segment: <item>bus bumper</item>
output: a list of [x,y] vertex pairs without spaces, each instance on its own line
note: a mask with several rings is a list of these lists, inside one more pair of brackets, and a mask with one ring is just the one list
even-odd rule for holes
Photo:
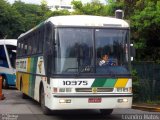
[[[96,95],[88,95],[90,96],[84,95],[53,95],[53,97],[50,103],[47,107],[52,110],[61,110],[78,109],[106,109],[123,108],[131,108],[132,104],[132,94],[128,94],[128,95]],[[93,98],[94,99],[99,99],[100,101],[93,102],[93,101],[90,102],[89,100]]]

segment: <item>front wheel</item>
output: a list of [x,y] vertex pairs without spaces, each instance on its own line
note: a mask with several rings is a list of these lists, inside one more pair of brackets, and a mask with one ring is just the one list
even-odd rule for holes
[[113,111],[113,109],[100,109],[101,114],[105,116],[106,115],[110,115]]
[[40,94],[40,102],[42,110],[45,115],[50,115],[51,114],[51,110],[46,107],[45,105],[45,101],[44,88],[42,86]]
[[6,79],[4,77],[2,80],[2,87],[3,89],[7,89],[8,88],[8,84]]

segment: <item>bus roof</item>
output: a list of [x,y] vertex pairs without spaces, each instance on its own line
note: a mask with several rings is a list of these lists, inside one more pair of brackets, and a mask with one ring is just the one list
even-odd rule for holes
[[7,45],[12,45],[17,46],[17,39],[0,39],[0,45],[6,44]]
[[73,27],[71,26],[82,27],[108,27],[112,28],[110,27],[117,28],[115,27],[122,28],[129,28],[129,24],[125,21],[124,20],[111,17],[98,16],[88,15],[69,15],[67,16],[56,16],[48,18],[47,20],[41,23],[35,27],[31,29],[25,33],[22,33],[18,38],[22,37],[33,31],[43,25],[48,22],[52,22],[54,24],[52,25],[59,26],[69,26]]
[[72,15],[68,16],[60,16],[52,17],[45,21],[48,22],[49,22],[49,21],[53,23],[53,24],[57,26],[61,25],[66,26],[91,26],[95,27],[93,26],[100,27],[129,27],[129,24],[125,21],[124,20],[110,17],[97,16],[85,15]]

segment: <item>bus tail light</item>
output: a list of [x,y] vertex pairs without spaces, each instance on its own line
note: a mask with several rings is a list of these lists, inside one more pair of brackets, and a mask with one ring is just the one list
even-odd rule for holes
[[117,88],[117,92],[128,92],[132,93],[132,87],[128,87],[130,88]]
[[56,93],[58,92],[58,88],[53,88],[53,92]]
[[72,88],[59,88],[59,92],[72,92]]
[[72,92],[72,88],[58,88],[54,87],[53,89],[53,93],[58,93],[56,92],[65,93],[71,93]]

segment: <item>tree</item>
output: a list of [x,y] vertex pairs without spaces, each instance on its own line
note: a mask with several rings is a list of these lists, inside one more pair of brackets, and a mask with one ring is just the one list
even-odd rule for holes
[[72,4],[75,10],[72,14],[79,14],[92,15],[96,15],[107,16],[108,14],[109,9],[108,5],[105,5],[99,2],[101,1],[97,0],[94,0],[90,3],[84,4],[83,5],[81,1],[72,1]]
[[16,1],[12,6],[15,10],[16,9],[23,18],[24,24],[24,31],[26,31],[34,27],[38,24],[45,19],[46,16],[43,14],[45,14],[41,7],[41,6],[33,4],[25,4],[25,3],[20,1]]
[[57,11],[50,12],[50,15],[49,13],[48,17],[55,16],[66,15],[70,15],[70,12],[67,10],[55,10]]
[[149,0],[145,1],[142,0],[137,2],[137,7],[142,5],[141,4],[142,2],[144,6],[142,10],[137,9],[136,8],[135,13],[131,18],[131,27],[134,41],[139,53],[137,55],[137,59],[140,60],[147,60],[151,61],[160,62],[160,57],[159,59],[160,53],[160,38],[159,34],[160,30],[160,1],[153,1]]
[[8,3],[4,0],[0,0],[0,19],[1,17],[0,22],[0,36],[1,40],[3,38],[17,38],[18,34],[18,33],[23,31],[23,26],[22,22],[23,23],[21,15]]

